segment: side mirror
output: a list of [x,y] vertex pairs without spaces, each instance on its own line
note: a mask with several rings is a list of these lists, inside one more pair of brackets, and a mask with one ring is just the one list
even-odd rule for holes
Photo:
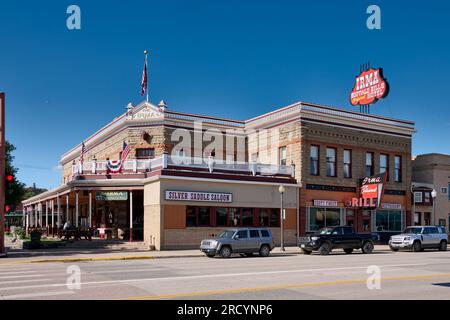
[[234,238],[235,240],[239,240],[239,235],[235,235]]

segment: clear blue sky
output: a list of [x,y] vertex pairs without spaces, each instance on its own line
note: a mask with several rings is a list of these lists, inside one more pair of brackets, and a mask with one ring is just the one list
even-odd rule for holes
[[[348,96],[361,63],[371,60],[373,66],[382,66],[392,89],[389,97],[373,106],[372,113],[416,121],[418,131],[413,140],[413,154],[433,152],[450,153],[450,79],[450,1],[443,1],[338,1],[236,1],[186,0],[180,1],[39,1],[3,1],[0,11],[0,90],[7,93],[7,138],[17,147],[15,164],[20,168],[18,177],[28,185],[34,182],[39,186],[50,188],[59,185],[60,177],[57,167],[60,155],[123,112],[128,101],[137,104],[142,100],[139,91],[144,49],[150,50],[149,80],[151,101],[156,103],[163,98],[174,110],[241,119],[245,119],[300,100],[350,109]],[[371,31],[366,28],[366,7],[371,4],[380,5],[382,13],[382,31]],[[82,15],[82,31],[69,31],[66,27],[66,7],[71,4],[80,5]]]

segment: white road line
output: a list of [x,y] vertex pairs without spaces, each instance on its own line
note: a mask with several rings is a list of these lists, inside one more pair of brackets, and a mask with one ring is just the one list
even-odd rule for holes
[[0,296],[0,300],[2,299],[6,300],[17,299],[23,299],[37,297],[43,297],[56,296],[67,294],[75,294],[75,292],[73,291],[52,291],[48,292],[43,292],[35,293],[21,294],[2,296]]
[[23,274],[35,273],[38,271],[22,271],[6,272],[0,271],[0,275],[4,276],[8,275]]
[[11,276],[0,277],[0,281],[2,279],[6,279],[23,278],[40,277],[44,276],[41,274],[40,274],[31,274],[29,275]]
[[[311,269],[300,269],[292,270],[270,271],[257,272],[239,273],[215,274],[207,275],[181,276],[168,277],[150,278],[129,279],[83,282],[81,284],[81,286],[108,284],[144,282],[154,281],[175,280],[197,279],[206,278],[221,278],[228,277],[251,276],[258,275],[294,273],[313,272],[333,271],[350,270],[363,269],[363,270],[367,269],[367,266],[359,266],[357,267],[327,268]],[[62,287],[66,286],[66,283],[62,284],[55,283],[57,284],[50,284],[26,286],[0,288],[0,291],[13,290],[18,290],[39,288]],[[422,264],[410,264],[388,265],[380,265],[379,268],[392,268],[401,267],[422,266],[435,265],[437,264],[424,263]],[[449,264],[448,263],[441,263],[443,264]]]
[[1,285],[5,284],[22,283],[41,282],[49,281],[47,282],[49,282],[53,279],[49,279],[50,278],[46,279],[30,279],[7,281],[2,281],[0,284]]
[[99,274],[118,273],[122,273],[126,274],[134,272],[149,272],[156,271],[165,270],[165,268],[155,268],[149,269],[151,268],[147,268],[143,269],[119,269],[115,270],[95,271],[82,271],[83,274]]

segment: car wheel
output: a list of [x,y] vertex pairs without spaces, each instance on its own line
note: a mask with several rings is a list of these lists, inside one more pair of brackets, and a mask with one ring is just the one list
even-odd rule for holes
[[397,248],[390,247],[390,250],[394,252],[396,252],[400,250]]
[[443,240],[440,242],[439,249],[441,251],[447,251],[447,241]]
[[302,249],[301,248],[302,253],[306,255],[310,255],[312,252],[313,251]]
[[422,250],[422,247],[420,241],[416,241],[416,243],[415,241],[412,247],[412,249],[414,252],[418,252]]
[[270,252],[270,247],[267,245],[262,245],[259,251],[259,254],[261,257],[265,257],[269,256]]
[[364,243],[362,247],[362,252],[365,254],[371,254],[373,252],[374,246],[372,242],[370,241],[368,241]]
[[220,251],[220,255],[224,258],[228,258],[230,257],[232,252],[230,247],[226,246],[222,247]]
[[347,248],[343,249],[346,254],[351,254],[353,252],[353,248]]
[[331,251],[331,245],[328,243],[324,243],[319,247],[319,251],[320,255],[328,255]]

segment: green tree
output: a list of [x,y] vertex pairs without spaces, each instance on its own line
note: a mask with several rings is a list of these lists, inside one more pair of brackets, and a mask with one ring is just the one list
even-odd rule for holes
[[15,146],[7,141],[6,140],[5,159],[6,164],[5,167],[5,172],[6,176],[11,175],[13,176],[13,180],[6,183],[5,196],[5,204],[10,206],[11,210],[14,211],[16,207],[23,199],[25,192],[25,185],[21,182],[17,180],[16,176],[18,169],[13,166],[14,157],[12,154],[14,150],[16,150]]

